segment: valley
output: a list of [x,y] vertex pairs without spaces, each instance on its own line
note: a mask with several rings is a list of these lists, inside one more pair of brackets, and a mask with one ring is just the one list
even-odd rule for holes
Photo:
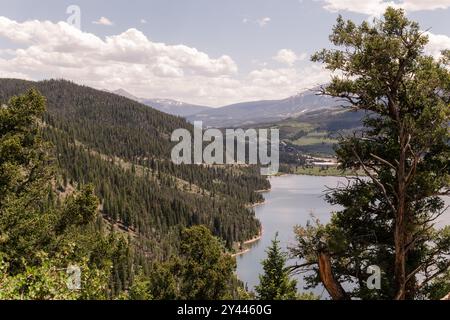
[[[316,315],[323,307],[304,300],[333,300],[345,303],[325,303],[328,307],[360,305],[367,300],[450,300],[450,18],[450,0],[375,0],[357,4],[349,0],[291,1],[257,0],[235,1],[182,0],[122,1],[40,1],[38,7],[29,0],[0,0],[0,269],[0,300],[109,300],[108,306],[98,310],[130,314],[139,306],[168,318],[215,318],[221,315],[283,318],[281,310],[291,314],[310,304]],[[147,301],[126,307],[124,301]]]
[[135,264],[148,271],[154,261],[164,261],[170,256],[179,253],[179,239],[182,228],[200,224],[208,226],[212,233],[220,238],[230,252],[241,242],[251,239],[260,232],[260,224],[247,204],[261,202],[262,196],[255,190],[268,189],[269,182],[259,175],[258,167],[215,167],[174,165],[170,159],[171,142],[170,137],[171,131],[181,127],[192,131],[192,126],[182,119],[155,110],[127,98],[77,85],[68,81],[56,80],[36,82],[8,79],[0,79],[0,100],[3,104],[11,97],[34,87],[45,95],[47,102],[47,112],[44,118],[43,136],[52,146],[58,177],[55,187],[65,194],[77,186],[92,184],[101,204],[101,213],[105,220],[98,222],[98,227],[125,234],[132,251],[124,262],[116,266],[118,275],[111,284],[118,289],[129,287],[132,274],[130,267]]
[[188,122],[201,121],[206,128],[253,128],[260,129],[275,128],[280,130],[280,138],[283,144],[281,148],[281,161],[286,165],[305,165],[304,155],[330,157],[334,156],[333,146],[337,143],[340,136],[344,136],[362,128],[364,112],[352,112],[343,108],[342,103],[335,99],[318,95],[319,86],[284,99],[263,101],[252,101],[215,108],[193,105],[178,101],[167,99],[152,99],[138,98],[122,89],[111,91],[117,94],[140,102],[160,111],[185,118]]

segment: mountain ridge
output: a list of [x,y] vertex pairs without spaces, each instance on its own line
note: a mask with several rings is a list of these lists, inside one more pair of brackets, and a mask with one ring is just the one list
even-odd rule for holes
[[168,114],[182,117],[186,117],[212,108],[210,107],[192,104],[172,99],[164,98],[140,98],[136,96],[121,88],[113,91],[108,90],[104,90],[104,91],[116,94],[141,103],[146,105],[156,110],[164,112]]
[[250,101],[246,101],[227,105],[215,108],[192,104],[172,99],[162,98],[140,98],[135,96],[123,89],[118,89],[113,91],[105,90],[139,102],[160,111],[185,118],[192,123],[195,121],[202,121],[205,127],[231,127],[257,125],[263,123],[281,121],[290,118],[296,118],[306,113],[319,111],[336,110],[341,104],[336,99],[318,94],[320,87],[315,87],[282,99],[274,99]]
[[264,100],[244,102],[229,105],[204,111],[187,117],[187,120],[191,122],[198,121],[203,121],[204,125],[208,127],[222,127],[231,126],[229,127],[256,125],[269,122],[280,121],[285,119],[297,117],[306,112],[313,111],[331,109],[335,109],[339,107],[338,101],[330,97],[325,96],[321,96],[316,93],[318,88],[317,87],[286,98],[277,100]]
[[13,96],[34,88],[46,97],[47,105],[43,128],[46,140],[54,146],[54,157],[64,181],[63,188],[69,184],[93,184],[97,195],[102,203],[102,213],[109,219],[137,232],[142,246],[153,255],[164,256],[177,249],[174,240],[182,227],[201,224],[206,225],[217,236],[224,240],[230,250],[236,243],[253,238],[259,231],[260,225],[253,212],[245,206],[262,200],[262,196],[254,191],[268,187],[268,181],[260,176],[258,168],[240,167],[226,168],[189,165],[175,165],[171,160],[171,150],[174,144],[169,140],[173,130],[181,128],[192,130],[193,126],[184,119],[161,112],[125,97],[62,80],[49,80],[36,82],[14,79],[0,79],[0,103],[6,103]]

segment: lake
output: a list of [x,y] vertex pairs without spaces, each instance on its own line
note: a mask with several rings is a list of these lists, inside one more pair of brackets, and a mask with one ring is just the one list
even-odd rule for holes
[[[297,175],[285,175],[270,178],[272,189],[264,194],[266,202],[259,206],[255,207],[255,212],[263,227],[263,234],[261,239],[251,245],[251,250],[244,254],[237,257],[237,276],[247,285],[249,289],[253,290],[255,285],[259,283],[258,275],[262,273],[262,267],[260,263],[266,256],[265,250],[270,244],[277,231],[279,234],[278,238],[284,249],[295,243],[295,239],[293,229],[294,225],[305,225],[308,220],[311,220],[311,213],[322,222],[328,222],[330,218],[330,213],[339,209],[337,206],[332,206],[325,201],[324,196],[324,191],[329,187],[334,188],[347,182],[346,178],[338,177],[328,177]],[[450,212],[448,209],[445,216],[440,217],[439,225],[450,224]],[[313,292],[319,295],[323,293],[323,288],[316,288]],[[303,285],[299,276],[298,288],[301,290]],[[446,201],[449,206],[450,201],[447,197]]]

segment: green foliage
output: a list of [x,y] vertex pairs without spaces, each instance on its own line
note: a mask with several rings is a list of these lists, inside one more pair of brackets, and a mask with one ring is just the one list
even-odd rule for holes
[[227,297],[229,283],[235,268],[235,259],[229,255],[224,253],[224,249],[218,239],[212,235],[208,229],[204,226],[194,226],[184,231],[182,235],[181,250],[181,272],[182,284],[180,292],[181,296],[185,299],[205,300],[206,299],[222,299]]
[[129,295],[133,299],[140,299],[173,300],[177,299],[190,300],[209,300],[228,299],[242,297],[250,297],[240,285],[234,275],[235,265],[235,259],[225,252],[222,243],[204,226],[194,226],[183,231],[181,239],[181,252],[179,256],[173,256],[166,261],[153,263],[148,274],[139,273],[132,286]]
[[58,232],[62,232],[70,226],[82,226],[94,222],[97,215],[97,211],[99,203],[98,198],[95,197],[94,193],[94,189],[92,185],[86,185],[77,195],[70,195],[65,201],[63,210],[62,210],[60,219],[57,225]]
[[51,234],[48,229],[52,215],[46,211],[46,200],[44,196],[49,187],[50,172],[46,166],[48,159],[48,154],[44,143],[37,133],[39,133],[38,118],[44,113],[44,98],[34,90],[30,90],[26,95],[14,97],[10,100],[9,104],[0,108],[0,245],[3,255],[7,257],[14,268],[19,271],[23,269],[23,261],[31,261],[35,259],[35,254],[50,241]]
[[24,272],[11,276],[8,264],[3,262],[0,265],[1,274],[0,279],[0,299],[4,300],[21,299],[37,299],[41,300],[60,299],[75,299],[77,292],[69,290],[66,283],[67,275],[62,271],[56,269],[52,261],[47,258],[42,258],[42,262],[35,266],[25,267]]
[[[309,285],[314,286],[323,281],[319,276],[320,271],[317,267],[319,254],[325,253],[330,260],[333,277],[326,278],[328,289],[351,281],[354,285],[348,296],[363,299],[396,299],[437,298],[425,290],[434,278],[447,281],[443,276],[449,268],[449,231],[435,229],[433,223],[443,212],[445,207],[440,195],[448,193],[450,178],[450,135],[448,127],[450,119],[450,73],[448,67],[448,52],[440,62],[422,53],[428,40],[416,22],[408,20],[403,11],[387,8],[383,18],[372,23],[364,22],[358,26],[351,21],[344,21],[340,16],[329,39],[337,49],[324,50],[314,55],[313,60],[325,63],[328,69],[339,72],[323,90],[324,94],[344,99],[349,109],[365,111],[367,115],[364,122],[365,129],[341,140],[336,151],[342,169],[362,170],[368,178],[356,177],[347,186],[335,189],[328,193],[327,200],[332,204],[340,205],[343,209],[334,213],[330,224],[297,228],[298,246],[292,252],[308,262],[304,269],[314,271],[313,275],[307,278]],[[382,271],[382,284],[380,290],[369,290],[366,284],[367,268],[372,265],[378,265]],[[346,298],[338,293],[336,299]]]
[[66,257],[59,255],[55,258],[49,259],[45,253],[41,252],[39,254],[40,262],[33,266],[26,266],[25,271],[15,275],[10,275],[10,271],[7,263],[0,261],[0,270],[2,275],[0,277],[0,300],[71,300],[86,299],[95,300],[108,298],[107,292],[108,284],[108,277],[106,271],[90,268],[87,262],[84,260],[75,265],[81,269],[81,288],[78,290],[69,288],[68,284],[67,261]]
[[[0,152],[2,156],[0,160],[0,188],[2,192],[0,196],[0,260],[1,266],[0,297],[6,299],[101,299],[111,297],[117,282],[111,279],[111,269],[116,270],[127,264],[119,259],[128,249],[128,244],[120,240],[113,233],[109,236],[101,230],[96,230],[99,200],[95,197],[93,186],[83,186],[63,199],[56,194],[53,185],[55,178],[48,146],[42,139],[40,133],[41,124],[39,119],[45,110],[44,99],[36,90],[30,90],[24,95],[12,98],[9,103],[0,109]],[[81,267],[81,291],[68,289],[66,271],[69,264]],[[100,245],[106,241],[110,242],[106,248]],[[112,246],[117,242],[123,245]]]
[[171,142],[170,137],[173,130],[179,128],[192,130],[192,126],[182,119],[159,112],[137,102],[116,95],[82,86],[63,80],[32,82],[10,79],[0,79],[0,102],[6,102],[8,98],[35,86],[46,96],[48,109],[45,115],[44,138],[53,144],[59,173],[63,179],[57,186],[63,190],[79,184],[92,184],[102,204],[102,215],[112,223],[118,225],[126,232],[132,231],[139,234],[140,247],[148,254],[162,260],[178,247],[173,243],[179,242],[178,236],[182,228],[200,224],[206,225],[216,235],[225,240],[229,249],[235,243],[249,239],[258,234],[260,226],[252,211],[246,208],[246,204],[262,201],[262,196],[254,190],[268,189],[269,182],[258,174],[258,168],[207,167],[194,165],[174,165],[170,159]]
[[[137,288],[133,283],[133,265],[141,265],[145,274],[152,273],[150,266],[158,264],[154,260],[165,260],[178,252],[182,226],[204,224],[217,235],[224,239],[230,249],[234,242],[246,240],[258,233],[260,227],[252,211],[245,207],[247,203],[260,201],[262,197],[253,190],[268,188],[267,181],[258,177],[256,168],[227,169],[196,166],[174,166],[168,158],[171,144],[169,138],[172,130],[179,127],[191,128],[184,120],[161,113],[127,99],[63,81],[47,81],[34,83],[3,78],[0,82],[0,101],[4,100],[34,85],[47,95],[48,111],[44,116],[45,123],[37,125],[44,112],[44,99],[34,90],[25,97],[14,98],[1,110],[2,124],[2,184],[4,199],[9,183],[11,192],[7,203],[3,200],[0,230],[2,250],[12,270],[24,271],[26,266],[41,265],[35,254],[41,250],[48,252],[50,256],[76,248],[69,256],[74,259],[88,258],[89,264],[100,270],[109,270],[108,296],[117,297],[130,287]],[[41,129],[46,140],[53,144],[58,176],[48,164],[50,151],[40,136]],[[107,222],[106,227],[127,234],[129,239],[125,241],[113,231],[109,237],[105,232],[105,222],[97,214],[98,207]],[[25,180],[30,187],[19,194],[16,189]],[[166,290],[154,296],[157,298],[175,296]],[[70,191],[77,186],[81,189],[77,194]],[[29,164],[38,164],[39,159],[41,165],[31,168]],[[102,201],[96,199],[94,192]]]
[[153,298],[151,294],[149,292],[150,283],[148,279],[144,274],[141,268],[134,279],[133,284],[130,288],[129,293],[129,299],[134,300],[150,300]]
[[264,272],[264,274],[259,276],[260,283],[255,288],[258,298],[262,300],[293,300],[297,298],[296,280],[291,279],[289,273],[286,263],[287,258],[286,253],[282,252],[277,239],[278,233],[272,241],[272,245],[267,249],[267,258],[262,261]]
[[161,263],[153,263],[149,276],[149,282],[150,280],[149,288],[150,294],[157,300],[171,300],[180,299],[179,289],[178,282],[179,284],[178,275],[180,268],[181,262],[176,257],[172,257],[169,261]]
[[[248,239],[258,233],[259,225],[252,211],[245,208],[245,203],[259,201],[258,197],[251,196],[256,188],[263,187],[257,180],[252,184],[253,172],[230,174],[225,169],[203,169],[198,166],[175,167],[170,161],[150,161],[148,168],[144,165],[140,166],[141,174],[133,174],[131,168],[113,164],[113,158],[99,155],[81,146],[61,132],[48,128],[45,132],[46,136],[54,144],[58,163],[63,175],[67,174],[71,181],[93,184],[97,193],[103,204],[102,212],[106,218],[114,223],[119,222],[127,229],[132,230],[149,239],[164,237],[173,229],[198,224],[208,225],[215,234],[231,243]],[[240,192],[241,200],[223,188],[228,185],[235,186],[234,191],[240,191],[238,186],[246,183],[256,186]],[[197,185],[208,192],[208,194],[183,189],[177,179],[184,179],[186,185]],[[154,245],[165,241],[157,240]]]
[[438,278],[432,281],[428,284],[424,290],[425,293],[424,296],[430,299],[435,300],[439,300],[443,298],[449,294],[450,292],[450,272],[448,272],[443,274]]
[[311,292],[304,292],[306,293],[302,293],[298,294],[296,299],[299,300],[320,300],[320,296],[318,296]]
[[[220,275],[209,274],[218,278],[210,291],[185,274],[179,274],[182,232],[185,227],[203,224],[230,248],[236,243],[253,237],[260,229],[259,223],[247,204],[261,201],[262,196],[254,191],[268,188],[268,181],[260,176],[257,167],[213,167],[174,165],[170,160],[170,132],[176,128],[192,128],[182,119],[161,113],[131,100],[64,81],[31,82],[11,79],[0,79],[0,102],[8,106],[0,108],[0,154],[0,245],[3,258],[8,267],[8,277],[20,276],[35,270],[53,270],[56,257],[62,255],[65,262],[58,262],[60,268],[65,268],[70,263],[87,263],[86,269],[104,274],[106,278],[106,290],[101,290],[107,298],[123,298],[131,294],[137,299],[166,298],[172,299],[188,296],[187,292],[180,293],[182,281],[190,281],[197,291],[190,296],[222,296],[224,290],[231,296],[237,296],[237,279],[230,279],[232,290],[221,288]],[[7,100],[31,87],[36,87],[46,95],[47,111],[44,107],[44,99],[34,88],[25,95]],[[146,286],[153,287],[152,296],[144,294]],[[49,262],[40,259],[38,252],[44,252]],[[78,294],[74,298],[83,299],[90,295]],[[217,264],[225,263],[226,259],[219,256]],[[164,270],[156,277],[155,269]],[[81,292],[88,292],[90,287],[86,286]],[[223,253],[224,248],[220,245],[218,250]],[[143,274],[134,274],[138,268]]]

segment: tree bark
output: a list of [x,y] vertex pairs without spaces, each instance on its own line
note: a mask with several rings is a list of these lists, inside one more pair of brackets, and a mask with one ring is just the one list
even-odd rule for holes
[[395,214],[395,222],[394,239],[395,249],[394,274],[396,289],[395,300],[404,300],[406,292],[406,264],[405,241],[405,218],[406,210],[405,206],[406,202],[406,182],[405,177],[406,167],[406,147],[407,139],[402,124],[399,131],[400,151],[397,175],[397,187],[398,201],[397,210]]
[[336,280],[332,272],[331,263],[331,259],[328,253],[324,252],[320,252],[318,256],[318,260],[319,272],[320,278],[325,287],[325,288],[330,295],[333,300],[350,300],[349,296],[342,287],[340,283],[336,281]]

